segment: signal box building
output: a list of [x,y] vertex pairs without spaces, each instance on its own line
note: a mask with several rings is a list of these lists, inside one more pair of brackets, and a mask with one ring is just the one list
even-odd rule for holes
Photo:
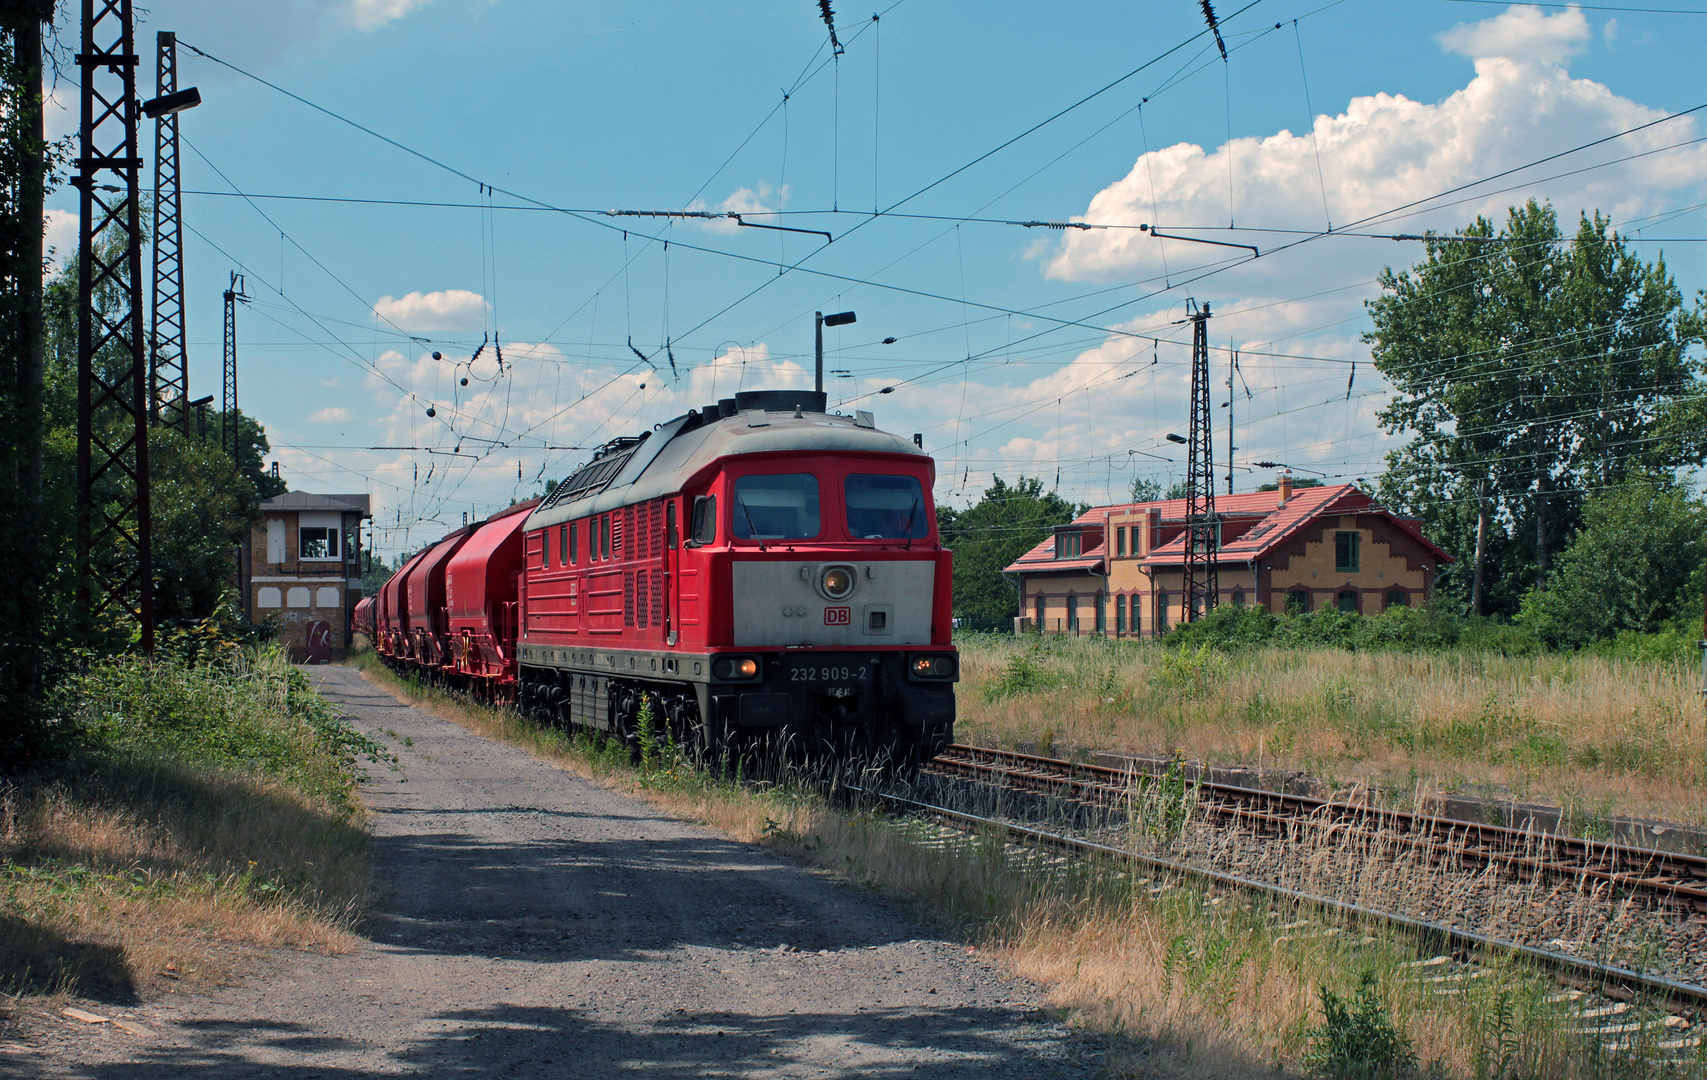
[[[1438,568],[1453,559],[1423,535],[1417,520],[1397,516],[1351,484],[1295,488],[1287,475],[1275,491],[1215,497],[1221,532],[1216,558],[1219,604],[1263,606],[1277,614],[1327,609],[1373,615],[1393,606],[1417,606],[1430,599]],[[1092,508],[1004,569],[1018,581],[1022,604],[1015,631],[1157,637],[1184,618],[1186,500],[1166,500]]]
[[314,494],[292,491],[261,502],[261,520],[251,528],[246,546],[239,553],[240,590],[248,618],[258,621],[274,616],[280,624],[279,639],[296,662],[326,662],[349,647],[352,613],[361,596],[361,522],[371,517],[368,494]]

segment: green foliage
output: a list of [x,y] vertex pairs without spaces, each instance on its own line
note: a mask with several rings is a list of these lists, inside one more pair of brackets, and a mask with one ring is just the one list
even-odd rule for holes
[[1584,502],[1583,525],[1559,559],[1547,590],[1531,590],[1525,597],[1518,620],[1551,646],[1577,648],[1630,631],[1655,635],[1700,595],[1699,573],[1707,556],[1707,505],[1674,482],[1635,482],[1597,495]]
[[1380,493],[1387,506],[1427,519],[1431,536],[1467,566],[1443,582],[1444,591],[1462,602],[1471,593],[1479,510],[1488,507],[1483,610],[1514,615],[1527,589],[1542,581],[1573,530],[1583,491],[1620,484],[1632,476],[1702,460],[1702,428],[1680,420],[1680,410],[1701,396],[1700,365],[1685,349],[1702,336],[1700,315],[1687,309],[1662,260],[1647,264],[1597,215],[1580,219],[1574,238],[1565,238],[1552,208],[1532,202],[1512,210],[1502,231],[1483,218],[1462,232],[1483,242],[1429,242],[1426,261],[1400,273],[1382,272],[1383,295],[1368,305],[1375,328],[1367,335],[1377,367],[1397,391],[1380,418],[1388,432],[1413,435],[1410,443],[1390,454]]
[[1309,1044],[1302,1061],[1306,1068],[1331,1080],[1394,1080],[1414,1074],[1418,1063],[1411,1039],[1399,1029],[1378,997],[1375,975],[1365,971],[1353,999],[1343,998],[1325,985],[1319,988],[1324,1017],[1322,1025],[1308,1031]]
[[393,765],[395,760],[381,744],[358,731],[312,691],[305,676],[275,647],[260,653],[240,650],[196,665],[168,653],[152,659],[122,655],[91,660],[83,670],[62,680],[49,695],[49,714],[60,729],[73,734],[89,749],[110,753],[164,757],[237,770],[284,782],[301,791],[354,808],[353,784],[363,775],[360,760]]
[[1035,650],[1012,655],[1000,676],[986,684],[983,691],[986,702],[992,702],[1044,689],[1050,685],[1050,680],[1039,653]]
[[1228,658],[1206,641],[1199,644],[1194,651],[1187,646],[1167,652],[1156,672],[1151,675],[1150,682],[1155,689],[1173,692],[1187,697],[1202,696],[1220,685],[1225,679],[1229,670]]
[[1163,639],[1163,645],[1230,650],[1263,646],[1330,647],[1352,650],[1458,651],[1495,653],[1502,655],[1529,655],[1544,650],[1544,644],[1526,627],[1487,618],[1460,617],[1435,607],[1413,608],[1394,607],[1374,616],[1328,610],[1275,616],[1264,608],[1223,605],[1197,621],[1175,625]]
[[994,627],[1018,615],[1019,597],[1015,586],[1002,576],[1003,569],[1050,535],[1054,527],[1071,521],[1081,509],[1053,493],[1044,493],[1042,480],[1021,476],[1017,484],[1010,486],[997,476],[979,502],[963,510],[939,506],[938,521],[943,543],[954,552],[953,610],[957,616],[979,628]]

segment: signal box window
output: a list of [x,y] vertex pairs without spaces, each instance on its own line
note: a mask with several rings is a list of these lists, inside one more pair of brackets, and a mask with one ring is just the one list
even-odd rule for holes
[[1301,614],[1308,613],[1311,609],[1311,593],[1307,590],[1293,590],[1287,594],[1287,612],[1294,614]]
[[1359,595],[1356,590],[1340,590],[1337,596],[1337,602],[1338,610],[1343,613],[1356,613],[1358,609],[1358,603]]
[[845,479],[844,492],[849,537],[856,539],[917,539],[928,533],[928,521],[921,486],[917,478],[907,475],[851,474]]
[[1359,570],[1359,552],[1360,534],[1355,531],[1339,531],[1335,535],[1336,572],[1355,572]]
[[1409,594],[1404,590],[1400,589],[1398,590],[1392,590],[1387,593],[1385,599],[1387,608],[1404,607],[1409,607]]
[[339,531],[336,527],[304,527],[299,530],[299,555],[300,559],[331,560],[340,558]]
[[820,532],[819,480],[811,474],[744,475],[736,479],[733,489],[732,531],[735,538],[769,540],[816,538]]

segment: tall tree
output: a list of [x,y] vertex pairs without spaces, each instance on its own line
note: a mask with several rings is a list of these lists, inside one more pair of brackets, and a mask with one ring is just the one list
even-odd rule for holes
[[1022,477],[1011,487],[996,475],[978,503],[958,512],[950,507],[938,508],[938,525],[943,541],[954,553],[954,614],[976,627],[995,627],[1017,615],[1019,599],[1015,586],[1002,577],[1002,569],[1050,535],[1054,527],[1068,522],[1085,509],[1044,490],[1042,479]]
[[35,722],[42,679],[42,592],[48,569],[44,534],[40,530],[44,452],[42,307],[44,200],[53,162],[42,128],[43,22],[52,18],[52,3],[41,0],[5,0],[0,3],[0,519],[9,523],[5,574],[0,574],[0,762],[23,763],[39,731]]
[[1630,475],[1700,460],[1700,441],[1686,436],[1673,414],[1700,386],[1700,369],[1686,347],[1701,336],[1698,313],[1687,310],[1661,259],[1650,265],[1630,251],[1603,216],[1583,217],[1567,241],[1551,207],[1533,201],[1513,209],[1501,231],[1482,218],[1456,237],[1429,240],[1426,261],[1402,272],[1382,272],[1383,295],[1368,305],[1375,329],[1366,334],[1377,366],[1397,392],[1380,419],[1388,432],[1412,434],[1412,442],[1390,454],[1381,494],[1391,506],[1428,518],[1448,550],[1471,565],[1471,575],[1454,580],[1451,590],[1491,609],[1512,614],[1529,586],[1545,588],[1552,559],[1575,528],[1583,492],[1618,484]]

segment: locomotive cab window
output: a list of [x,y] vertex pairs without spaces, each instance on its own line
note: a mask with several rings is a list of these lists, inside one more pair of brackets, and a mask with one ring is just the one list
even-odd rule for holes
[[694,500],[691,523],[691,542],[696,545],[712,544],[716,540],[717,524],[716,496],[700,496]]
[[569,564],[571,552],[571,544],[569,538],[569,525],[565,523],[559,526],[559,544],[558,557],[560,566]]
[[819,489],[817,477],[811,474],[746,475],[736,479],[733,488],[732,535],[740,539],[776,540],[816,538],[820,532]]
[[612,548],[612,538],[611,519],[609,515],[605,515],[600,520],[600,559],[605,560],[610,559]]
[[567,525],[567,542],[565,546],[569,563],[574,564],[578,562],[578,532],[577,523],[572,522]]
[[917,478],[909,475],[851,474],[844,481],[848,535],[855,539],[917,539],[928,535],[928,519],[921,486]]

